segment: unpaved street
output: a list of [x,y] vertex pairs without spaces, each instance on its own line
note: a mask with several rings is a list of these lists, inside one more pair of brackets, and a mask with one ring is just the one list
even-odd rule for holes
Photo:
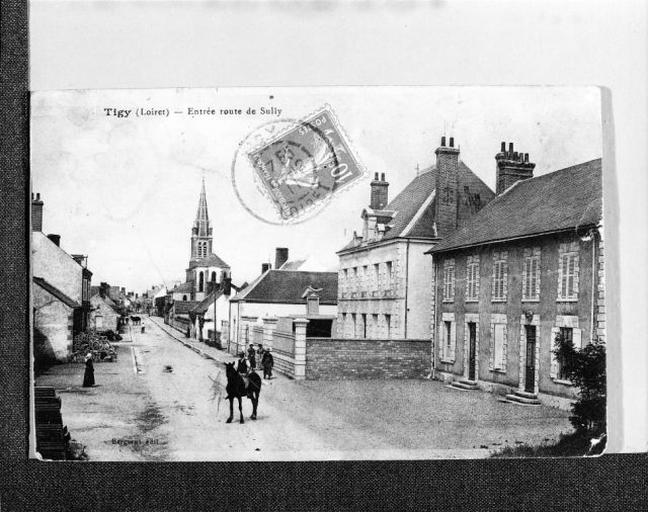
[[525,443],[538,444],[558,437],[559,433],[569,431],[568,413],[547,407],[529,408],[501,402],[496,395],[479,392],[463,392],[449,389],[439,382],[426,380],[350,381],[294,381],[280,375],[270,381],[263,381],[257,421],[250,420],[251,401],[244,399],[244,424],[239,424],[236,401],[234,422],[226,424],[230,404],[224,400],[225,375],[223,363],[234,359],[224,352],[185,338],[156,318],[143,318],[145,334],[132,327],[132,342],[118,343],[119,362],[95,364],[97,388],[81,388],[83,365],[60,365],[39,378],[37,385],[55,385],[63,401],[63,417],[74,438],[85,444],[91,460],[289,460],[392,459],[464,457],[483,457],[507,444]]

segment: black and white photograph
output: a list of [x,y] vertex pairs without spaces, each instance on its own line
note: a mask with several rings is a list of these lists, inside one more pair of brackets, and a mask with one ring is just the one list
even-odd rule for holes
[[599,87],[393,87],[389,86],[37,91],[31,96],[31,261],[34,458],[64,461],[299,461],[591,456],[603,453],[606,443],[606,307],[601,97]]

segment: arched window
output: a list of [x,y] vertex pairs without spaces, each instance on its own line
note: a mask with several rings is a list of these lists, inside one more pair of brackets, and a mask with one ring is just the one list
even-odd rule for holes
[[186,301],[187,301],[187,295],[183,295],[183,299],[181,300]]
[[211,280],[212,282],[216,282],[216,272],[214,271],[212,271],[211,276]]
[[204,274],[202,271],[199,273],[198,286],[198,290],[199,292],[203,292],[204,290]]

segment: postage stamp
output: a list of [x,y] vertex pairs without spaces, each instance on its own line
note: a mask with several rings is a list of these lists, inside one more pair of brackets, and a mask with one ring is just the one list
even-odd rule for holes
[[[233,181],[236,181],[236,171],[240,166],[240,159],[245,157],[251,167],[258,190],[272,205],[276,213],[276,219],[263,219],[275,223],[290,223],[303,221],[322,209],[335,194],[354,182],[365,173],[353,152],[332,109],[328,105],[302,120],[280,120],[262,125],[245,139],[238,151],[233,165]],[[240,194],[243,204],[248,208]]]

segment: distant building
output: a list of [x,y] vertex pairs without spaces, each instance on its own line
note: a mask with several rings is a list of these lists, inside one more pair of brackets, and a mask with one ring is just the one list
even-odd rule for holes
[[36,358],[64,361],[71,355],[73,336],[87,328],[89,322],[90,304],[89,297],[92,272],[86,268],[87,257],[82,255],[71,255],[61,248],[59,235],[54,234],[46,235],[42,232],[43,210],[44,204],[39,194],[32,198],[32,241],[31,245],[33,285],[33,307],[34,345]]
[[575,395],[576,391],[565,377],[559,360],[552,353],[556,336],[560,333],[579,348],[596,339],[605,340],[605,321],[603,259],[603,242],[599,229],[602,219],[601,159],[594,160],[533,178],[534,165],[528,161],[528,155],[516,152],[502,144],[501,152],[497,154],[497,196],[465,225],[430,250],[433,257],[435,280],[433,315],[434,368],[440,376],[463,388],[480,388],[508,393],[511,400],[527,403],[543,402],[559,405]]
[[[111,297],[111,291],[115,287],[111,287],[107,282],[102,282],[99,287],[93,287],[93,294],[90,300],[91,306],[91,313],[90,326],[98,331],[110,330],[117,331],[122,310],[119,305],[115,303]],[[112,296],[116,296],[113,291]]]
[[424,253],[464,224],[495,196],[493,192],[459,158],[459,148],[454,146],[454,139],[442,137],[441,146],[436,149],[437,165],[423,170],[390,202],[388,198],[388,184],[384,174],[375,173],[371,186],[370,205],[362,211],[363,229],[361,236],[355,233],[351,241],[339,252],[339,287],[338,336],[346,338],[401,339],[430,339],[430,310],[432,303],[432,262]]

